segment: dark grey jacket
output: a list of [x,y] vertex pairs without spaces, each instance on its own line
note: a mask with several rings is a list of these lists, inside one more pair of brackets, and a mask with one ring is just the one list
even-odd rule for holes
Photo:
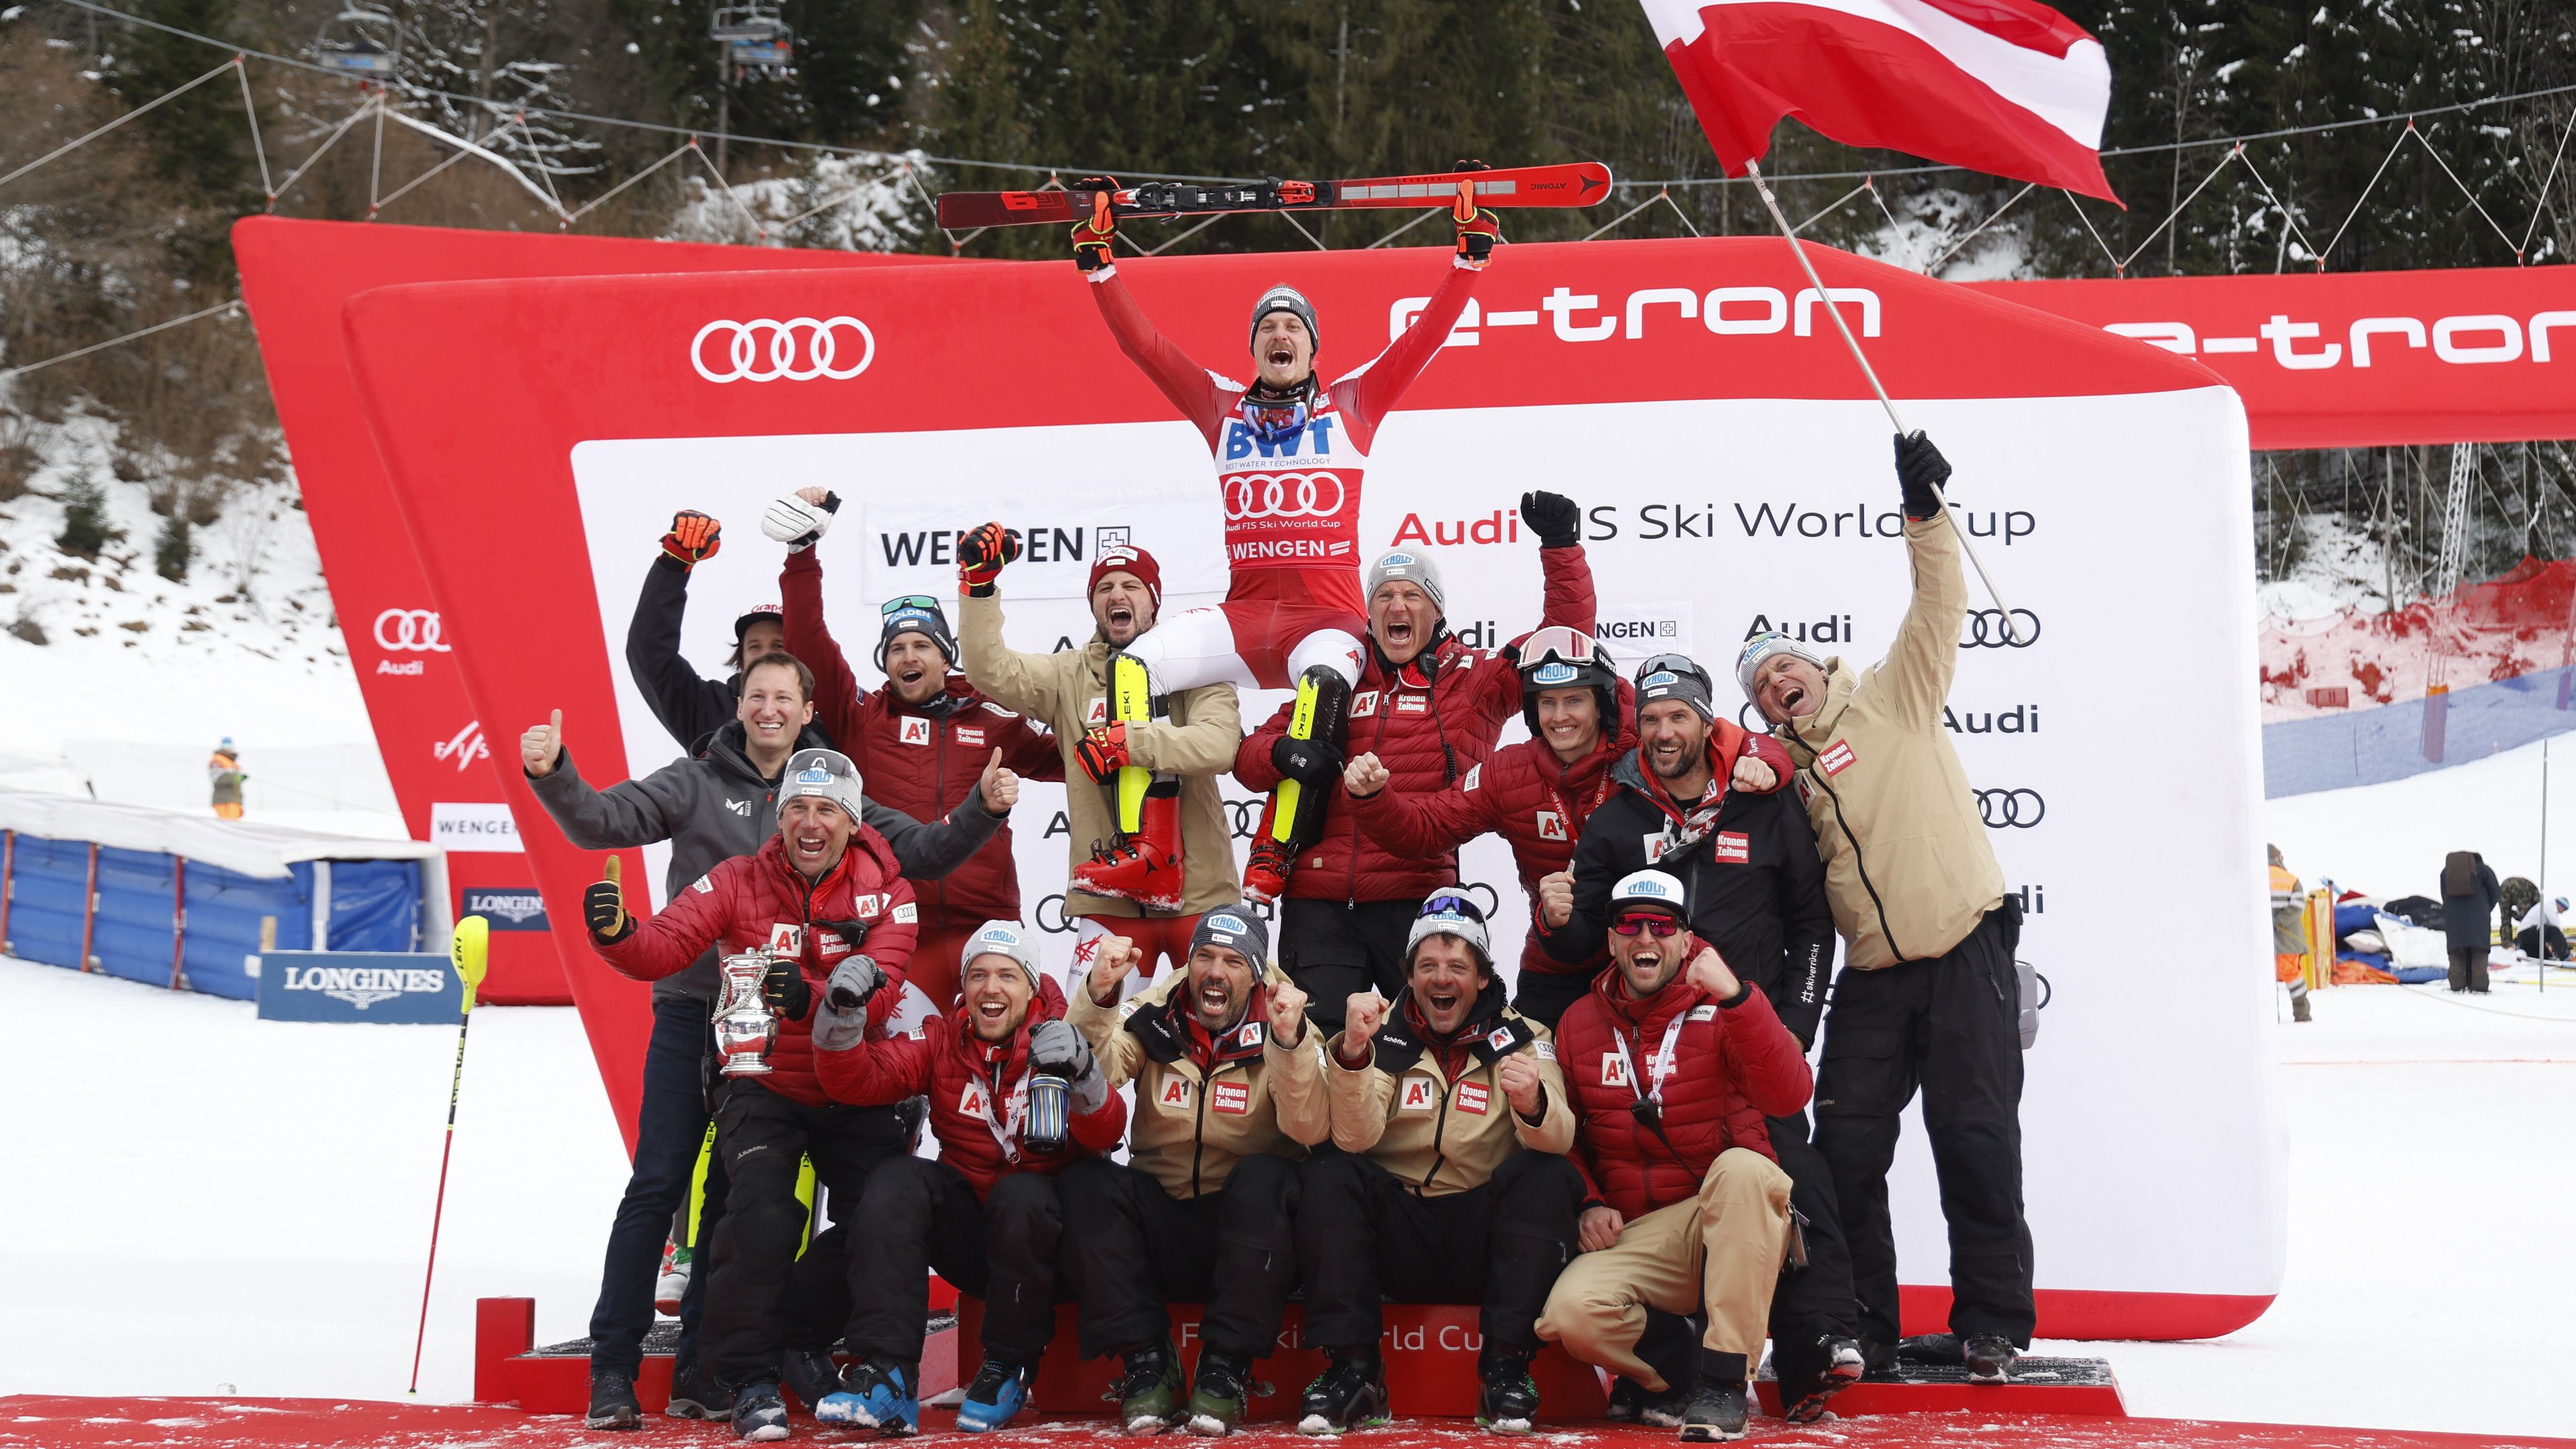
[[[737,720],[715,731],[703,756],[679,760],[645,776],[596,790],[581,779],[567,748],[551,774],[528,783],[572,845],[585,850],[617,849],[669,841],[672,851],[665,896],[677,894],[726,859],[755,852],[776,828],[778,779],[763,776],[746,756],[744,727]],[[997,832],[1004,820],[985,811],[980,793],[972,792],[944,821],[927,824],[870,800],[863,800],[863,821],[888,839],[906,880],[935,880],[963,864]],[[717,988],[717,953],[713,948],[686,970],[654,983],[654,995],[712,1001]]]

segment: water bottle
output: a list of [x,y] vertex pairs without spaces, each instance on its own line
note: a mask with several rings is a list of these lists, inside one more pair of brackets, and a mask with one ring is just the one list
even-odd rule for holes
[[1068,1105],[1069,1085],[1063,1077],[1041,1073],[1030,1076],[1027,1088],[1027,1104],[1021,1136],[1023,1148],[1031,1155],[1048,1156],[1063,1153],[1069,1144]]

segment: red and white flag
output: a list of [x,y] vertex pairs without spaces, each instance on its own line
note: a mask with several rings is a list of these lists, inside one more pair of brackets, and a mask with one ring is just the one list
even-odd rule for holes
[[2110,90],[2108,62],[2101,44],[2061,14],[2032,0],[1641,0],[1652,25],[1726,172],[1737,175],[1764,155],[1777,120],[1790,114],[1828,137],[1852,146],[1888,149],[2003,176],[2056,186],[2117,203],[2098,158]]

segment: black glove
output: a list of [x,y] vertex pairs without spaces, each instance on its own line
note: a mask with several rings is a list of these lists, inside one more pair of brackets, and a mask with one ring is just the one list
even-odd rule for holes
[[869,956],[854,955],[841,962],[832,973],[826,989],[826,1002],[835,1012],[848,1013],[864,1009],[872,997],[886,982],[885,974]]
[[604,944],[620,941],[633,934],[636,928],[634,919],[624,910],[620,885],[616,881],[600,880],[586,887],[583,900],[585,919],[593,939]]
[[1909,435],[1899,435],[1894,439],[1896,467],[1902,490],[1904,512],[1912,519],[1927,519],[1941,512],[1940,498],[1934,491],[1937,485],[1944,485],[1952,474],[1951,466],[1923,432],[1919,430]]
[[1272,762],[1282,775],[1311,788],[1323,788],[1340,776],[1346,763],[1343,752],[1329,741],[1296,739],[1282,735],[1273,745]]
[[1034,1073],[1057,1076],[1069,1083],[1080,1081],[1096,1070],[1096,1061],[1086,1040],[1070,1023],[1059,1018],[1042,1022],[1031,1031],[1029,1062]]
[[1552,492],[1534,491],[1522,495],[1519,512],[1538,538],[1541,546],[1547,548],[1573,547],[1580,543],[1582,517],[1580,508],[1570,499]]
[[811,1009],[813,994],[796,960],[788,958],[773,959],[763,979],[761,992],[764,1003],[786,1020],[801,1021]]

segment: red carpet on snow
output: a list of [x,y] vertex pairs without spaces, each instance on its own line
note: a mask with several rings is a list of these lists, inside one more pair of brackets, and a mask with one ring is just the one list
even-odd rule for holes
[[[112,1399],[25,1395],[0,1398],[0,1446],[54,1449],[513,1449],[597,1448],[656,1449],[682,1445],[721,1449],[738,1443],[724,1425],[653,1419],[639,1432],[588,1431],[575,1419],[499,1408],[317,1399]],[[2470,1446],[2565,1446],[2576,1441],[2147,1419],[2013,1418],[1949,1411],[1843,1419],[1803,1427],[1757,1418],[1749,1443],[1829,1449],[1930,1446],[1938,1449],[2436,1449]],[[1460,1420],[1402,1420],[1390,1428],[1353,1435],[1344,1441],[1354,1449],[1455,1449],[1499,1442]],[[1572,1422],[1546,1428],[1540,1439],[1554,1449],[1577,1443],[1607,1449],[1660,1449],[1678,1442],[1670,1431]],[[1109,1444],[1132,1441],[1100,1419],[1036,1421],[1003,1437]],[[1309,1449],[1314,1444],[1282,1426],[1239,1433],[1230,1442],[1238,1449]],[[822,1428],[799,1416],[789,1443],[860,1445],[876,1442],[867,1432]],[[962,1444],[948,1413],[929,1414],[923,1439]]]

